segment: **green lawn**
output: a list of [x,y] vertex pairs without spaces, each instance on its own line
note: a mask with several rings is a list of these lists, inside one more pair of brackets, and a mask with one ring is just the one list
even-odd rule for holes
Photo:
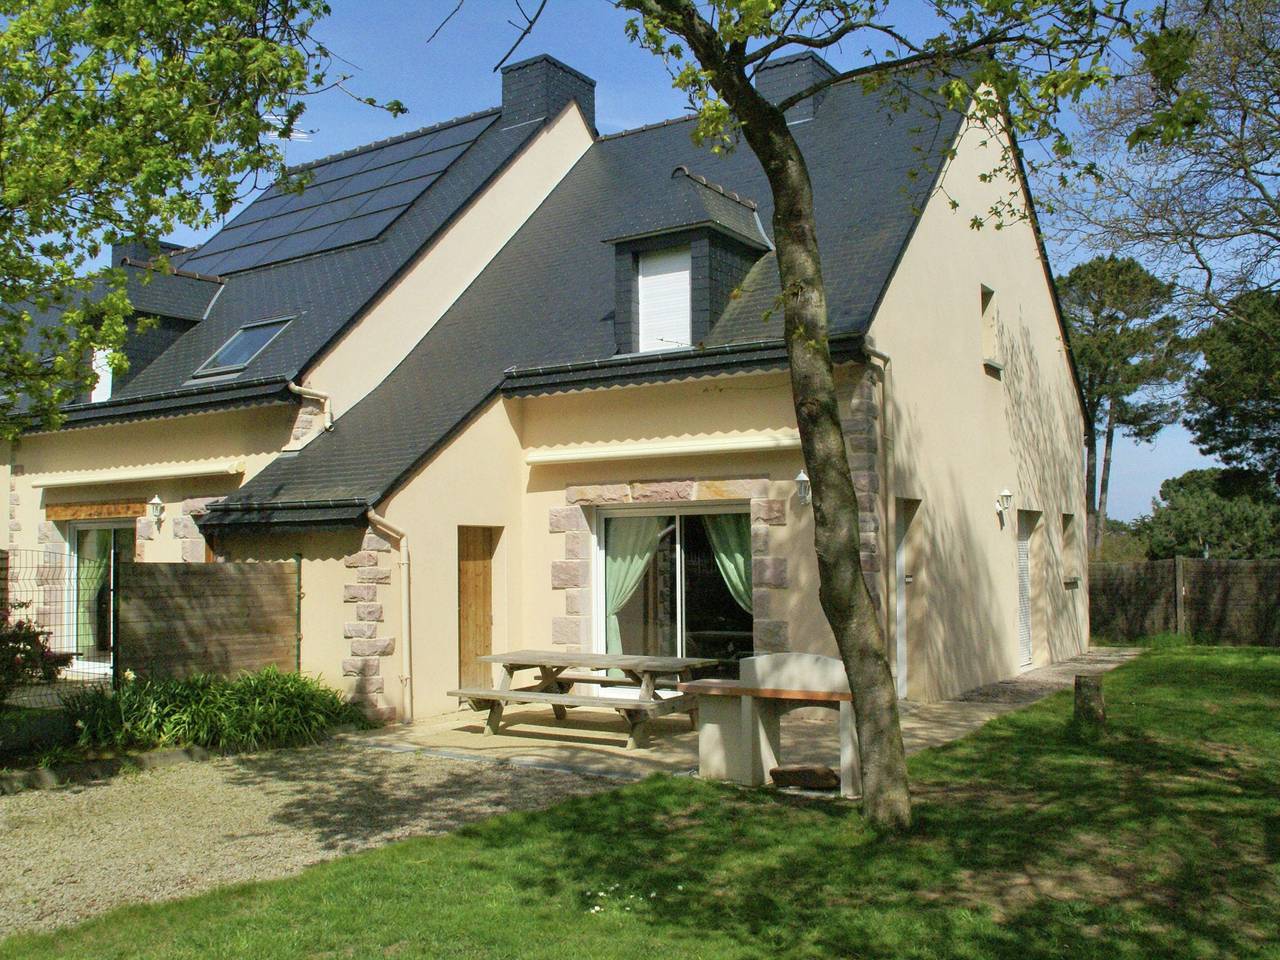
[[918,823],[906,836],[877,836],[845,806],[663,777],[533,814],[498,817],[448,838],[413,840],[319,866],[293,879],[229,889],[186,901],[121,910],[62,933],[0,942],[0,957],[272,957],[537,957],[727,958],[731,957],[1016,958],[1280,957],[1280,652],[1186,647],[1154,651],[1106,678],[1110,731],[1100,739],[1081,740],[1068,731],[1069,697],[1064,694],[989,724],[978,735],[912,759]]

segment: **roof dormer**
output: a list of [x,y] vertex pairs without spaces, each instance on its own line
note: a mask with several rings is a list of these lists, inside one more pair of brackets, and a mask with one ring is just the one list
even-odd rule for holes
[[671,172],[670,185],[634,216],[628,232],[605,241],[615,246],[615,337],[619,354],[690,348],[704,340],[750,269],[761,256],[772,248],[753,202],[690,172],[684,165]]

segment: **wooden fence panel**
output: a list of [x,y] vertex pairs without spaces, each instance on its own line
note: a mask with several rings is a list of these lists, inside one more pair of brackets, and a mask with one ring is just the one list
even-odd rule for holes
[[1091,563],[1089,569],[1090,632],[1093,636],[1118,641],[1130,640],[1159,633],[1177,632],[1175,560],[1129,563]]
[[1092,636],[1125,642],[1157,633],[1179,633],[1214,644],[1280,646],[1280,560],[1208,560],[1193,558],[1132,563],[1094,563],[1090,565],[1090,619]]
[[1201,637],[1223,644],[1280,646],[1280,560],[1206,560],[1184,559],[1184,580],[1185,632],[1193,637]]
[[296,670],[299,642],[297,612],[297,564],[290,562],[273,563],[127,563],[120,566],[118,584],[117,669],[155,676],[183,677],[197,672],[230,676],[272,665],[289,672]]

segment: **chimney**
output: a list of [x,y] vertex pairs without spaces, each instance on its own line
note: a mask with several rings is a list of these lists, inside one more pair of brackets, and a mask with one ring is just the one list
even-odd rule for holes
[[552,119],[571,99],[576,101],[589,127],[594,130],[594,80],[550,56],[543,54],[502,68],[502,120],[504,127],[539,119]]
[[[837,76],[837,71],[814,52],[804,52],[799,54],[765,62],[756,72],[754,79],[757,90],[771,102],[776,103],[823,80]],[[813,118],[825,96],[826,90],[800,102],[786,112],[787,122],[792,123]]]
[[111,245],[111,261],[112,267],[119,267],[125,258],[142,261],[148,261],[158,256],[182,249],[182,245],[159,240],[154,246],[142,240],[133,240]]

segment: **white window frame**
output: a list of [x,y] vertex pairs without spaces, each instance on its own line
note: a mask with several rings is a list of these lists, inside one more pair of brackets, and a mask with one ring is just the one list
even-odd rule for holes
[[[643,353],[692,347],[692,247],[688,244],[643,252],[637,255],[636,265],[637,315],[637,351]],[[645,319],[644,266],[646,258],[683,255],[684,273],[686,281],[682,339],[675,339],[654,337],[646,344]]]
[[[697,516],[711,514],[750,514],[750,500],[717,500],[653,506],[647,505],[621,506],[595,509],[591,524],[593,562],[591,574],[592,606],[592,652],[605,654],[605,590],[605,521],[610,518],[649,516]],[[676,594],[677,612],[676,635],[676,656],[684,656],[685,647],[684,604],[684,562],[681,525],[676,523]]]

